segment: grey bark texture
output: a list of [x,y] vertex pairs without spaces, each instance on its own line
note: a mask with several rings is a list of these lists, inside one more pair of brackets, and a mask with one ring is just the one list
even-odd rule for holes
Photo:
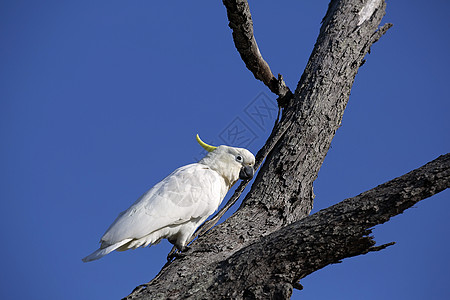
[[276,125],[266,145],[259,154],[259,161],[269,152],[249,192],[236,212],[222,224],[214,227],[191,244],[191,248],[183,258],[179,258],[164,267],[158,275],[145,286],[136,288],[126,299],[289,299],[294,287],[300,288],[298,280],[317,270],[344,258],[382,249],[388,245],[377,246],[370,236],[370,228],[387,220],[418,202],[449,187],[450,177],[450,154],[444,155],[422,167],[353,198],[309,216],[314,200],[313,185],[331,142],[341,122],[355,76],[371,46],[384,34],[391,24],[378,28],[387,6],[384,1],[379,1],[379,6],[368,19],[359,26],[359,13],[368,0],[332,0],[323,21],[318,39],[293,97],[284,110],[282,118]]

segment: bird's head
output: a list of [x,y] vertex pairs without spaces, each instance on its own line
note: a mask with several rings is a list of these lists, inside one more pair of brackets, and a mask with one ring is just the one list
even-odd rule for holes
[[217,147],[211,146],[203,142],[197,134],[197,141],[203,148],[209,152],[200,162],[201,163],[206,165],[217,172],[224,177],[231,187],[238,179],[249,180],[253,177],[254,171],[255,157],[248,149],[232,147],[223,145]]

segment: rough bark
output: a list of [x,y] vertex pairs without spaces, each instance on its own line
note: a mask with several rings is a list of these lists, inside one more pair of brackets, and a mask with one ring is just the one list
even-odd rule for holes
[[[440,158],[429,165],[309,217],[314,198],[313,183],[328,150],[332,139],[341,122],[355,76],[370,48],[391,25],[378,28],[385,11],[385,2],[378,0],[333,0],[324,18],[316,44],[295,92],[293,100],[289,102],[269,140],[273,147],[263,164],[250,191],[237,212],[220,225],[216,226],[193,242],[185,257],[174,261],[168,265],[144,288],[140,288],[130,295],[128,299],[179,299],[189,297],[203,299],[221,298],[242,299],[289,298],[297,280],[326,265],[344,258],[383,248],[373,248],[374,242],[369,236],[371,226],[384,222],[416,202],[448,187],[448,155]],[[376,4],[376,9],[361,21],[360,13],[367,3]]]

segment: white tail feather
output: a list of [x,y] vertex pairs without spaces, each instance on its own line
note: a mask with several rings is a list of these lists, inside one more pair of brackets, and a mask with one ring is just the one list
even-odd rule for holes
[[81,260],[84,262],[88,262],[93,261],[99,259],[113,251],[125,244],[131,241],[133,239],[126,239],[114,244],[109,246],[105,248],[101,248],[97,250],[91,254]]

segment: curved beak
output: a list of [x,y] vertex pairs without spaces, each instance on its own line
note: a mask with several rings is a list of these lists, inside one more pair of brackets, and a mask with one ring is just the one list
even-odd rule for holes
[[252,166],[247,166],[249,165],[242,167],[239,173],[239,178],[243,180],[248,180],[252,178],[254,174],[254,170]]

